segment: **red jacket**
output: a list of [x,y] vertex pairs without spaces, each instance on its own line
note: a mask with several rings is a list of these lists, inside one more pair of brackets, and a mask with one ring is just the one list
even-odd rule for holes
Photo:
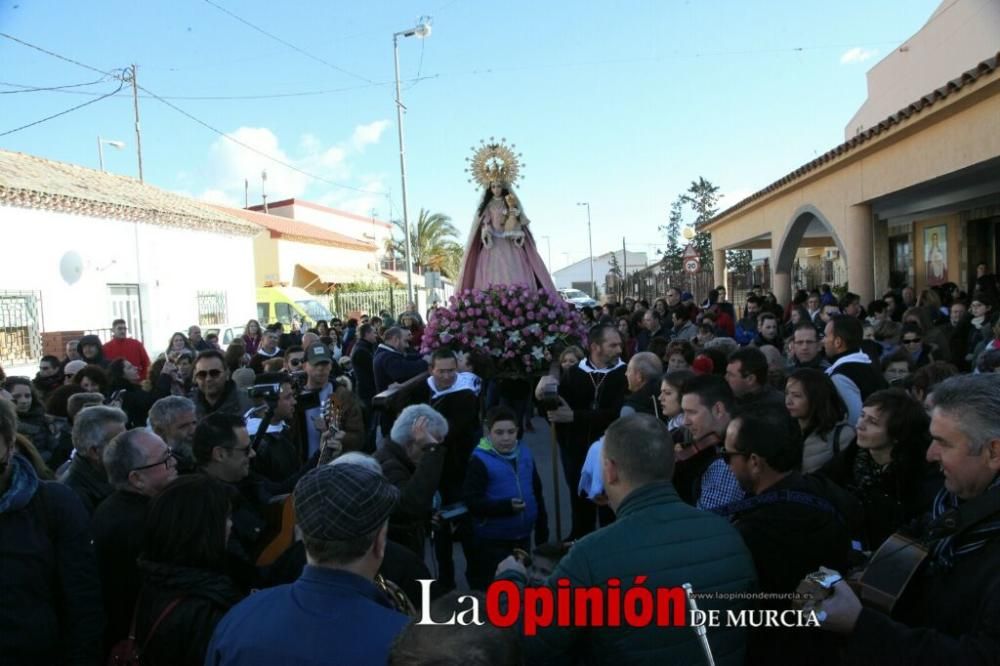
[[141,342],[137,340],[129,338],[123,339],[112,339],[103,345],[103,353],[106,360],[110,361],[120,358],[124,358],[134,365],[138,369],[140,379],[145,379],[150,365],[150,360]]

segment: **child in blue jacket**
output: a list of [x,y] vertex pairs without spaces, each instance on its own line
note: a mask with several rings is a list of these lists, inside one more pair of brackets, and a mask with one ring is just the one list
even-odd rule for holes
[[531,551],[531,536],[534,531],[536,545],[548,541],[548,528],[541,483],[530,450],[517,439],[517,417],[510,409],[501,406],[491,409],[487,414],[484,426],[485,435],[471,456],[464,484],[465,502],[473,519],[473,542],[472,557],[468,563],[467,579],[472,589],[484,590],[493,579],[497,565],[516,548]]

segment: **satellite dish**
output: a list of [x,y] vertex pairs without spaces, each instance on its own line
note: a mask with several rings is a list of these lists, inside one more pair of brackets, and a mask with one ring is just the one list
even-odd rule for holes
[[682,235],[684,239],[689,240],[693,239],[696,234],[692,227],[688,226],[689,227],[684,227],[682,231]]
[[64,254],[60,261],[60,273],[65,282],[69,285],[73,285],[81,278],[83,269],[83,260],[79,253],[75,251],[69,251]]

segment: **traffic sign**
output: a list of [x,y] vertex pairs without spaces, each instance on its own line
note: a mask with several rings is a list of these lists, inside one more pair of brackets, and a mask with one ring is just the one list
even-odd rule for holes
[[688,273],[692,274],[697,273],[700,269],[700,260],[697,255],[696,256],[685,259],[683,264],[684,270]]

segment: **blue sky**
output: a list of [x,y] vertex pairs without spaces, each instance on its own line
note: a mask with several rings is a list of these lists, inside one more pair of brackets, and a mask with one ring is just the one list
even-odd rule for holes
[[[679,0],[479,3],[468,0],[359,2],[195,0],[151,1],[0,0],[0,31],[106,72],[137,63],[139,84],[161,97],[238,97],[319,91],[338,92],[264,99],[171,99],[172,103],[211,126],[325,180],[315,180],[242,149],[152,98],[140,99],[145,181],[169,190],[242,206],[244,177],[251,179],[251,203],[259,202],[261,168],[268,169],[268,199],[300,197],[386,219],[402,215],[393,89],[392,33],[414,26],[420,14],[434,18],[431,37],[400,41],[411,218],[422,207],[452,216],[464,242],[479,194],[462,172],[471,146],[492,135],[516,142],[527,166],[518,192],[537,237],[549,236],[553,269],[587,256],[586,213],[576,202],[591,202],[595,254],[621,247],[623,235],[630,250],[654,252],[671,200],[699,175],[719,185],[729,205],[842,141],[845,124],[866,97],[865,71],[924,25],[940,0],[797,0]],[[122,93],[64,116],[0,138],[1,148],[97,167],[97,136],[126,141],[125,150],[104,149],[106,170],[128,175],[137,174],[131,96]],[[0,37],[0,82],[38,87],[93,83],[100,75]],[[0,133],[94,98],[52,91],[0,94]],[[213,3],[304,51],[307,55],[255,31]],[[108,93],[118,85],[108,80],[73,91]],[[549,241],[538,239],[543,258],[547,258]]]

